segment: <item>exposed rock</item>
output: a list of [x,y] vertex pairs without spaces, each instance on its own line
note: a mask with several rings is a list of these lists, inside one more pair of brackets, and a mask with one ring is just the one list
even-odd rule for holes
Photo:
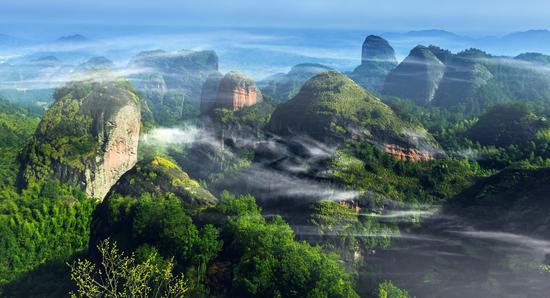
[[23,186],[45,179],[57,179],[81,188],[88,195],[102,200],[110,189],[123,174],[134,166],[137,161],[137,150],[140,128],[140,109],[139,100],[127,82],[110,80],[115,79],[104,74],[105,81],[89,81],[72,83],[56,91],[54,103],[47,112],[39,125],[22,161],[21,177]]
[[143,193],[160,194],[168,195],[173,194],[180,198],[182,202],[191,207],[202,207],[216,204],[217,200],[211,193],[201,187],[199,183],[191,178],[177,165],[171,161],[158,156],[141,161],[131,170],[122,176],[112,190],[111,194],[119,194],[127,196],[140,197]]
[[397,61],[395,55],[395,51],[386,40],[379,36],[371,35],[365,39],[362,48],[362,64],[373,62],[385,62],[389,63],[393,65],[397,65]]
[[389,144],[384,145],[384,151],[389,154],[395,157],[399,160],[408,161],[420,162],[421,161],[428,161],[433,159],[433,157],[429,151],[423,151],[413,148],[405,148],[395,145]]
[[369,35],[365,40],[362,47],[362,64],[356,68],[350,76],[355,81],[360,85],[367,89],[376,90],[381,90],[385,79],[389,72],[397,66],[397,62],[394,50],[386,40],[381,37],[373,35]]
[[[201,111],[206,114],[217,108],[224,108],[235,111],[247,106],[251,106],[262,100],[261,92],[256,86],[253,80],[238,72],[233,71],[228,73],[220,79],[218,76],[212,76],[203,87],[201,99]],[[215,99],[213,97],[213,93],[217,93]]]
[[386,95],[409,99],[422,104],[430,102],[434,99],[440,83],[445,73],[445,65],[431,52],[429,48],[422,46],[417,46],[412,50],[407,58],[402,62],[394,70],[390,72],[385,82],[383,92]]
[[317,74],[327,71],[332,70],[330,67],[314,63],[302,63],[292,67],[288,73],[277,74],[259,82],[258,85],[264,95],[272,97],[277,100],[284,102],[295,96],[306,81]]

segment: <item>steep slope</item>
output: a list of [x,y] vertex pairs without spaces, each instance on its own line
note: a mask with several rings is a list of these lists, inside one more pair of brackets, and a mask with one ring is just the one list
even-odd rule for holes
[[252,106],[263,99],[260,91],[256,86],[254,81],[242,73],[235,71],[231,71],[220,78],[216,75],[211,75],[207,81],[203,86],[201,98],[201,112],[204,114],[212,113],[215,108],[224,108],[233,111],[246,107]]
[[357,83],[367,89],[376,90],[382,90],[387,74],[397,66],[397,62],[394,50],[386,40],[381,37],[373,35],[369,35],[365,40],[362,47],[362,64],[356,68],[350,76]]
[[488,54],[476,49],[471,49],[452,56],[447,63],[447,70],[440,85],[435,101],[436,104],[442,106],[453,106],[460,102],[464,102],[475,98],[479,89],[486,85],[494,76],[489,70],[484,62],[488,62],[491,58]]
[[407,58],[396,68],[390,72],[384,84],[383,94],[403,98],[409,99],[421,104],[428,103],[433,99],[435,95],[445,71],[445,65],[431,52],[429,48],[422,46],[417,46],[412,50]]
[[262,91],[262,93],[275,99],[283,102],[287,101],[297,94],[304,83],[306,81],[312,77],[322,72],[332,70],[330,67],[314,63],[303,63],[293,66],[289,72],[285,74],[278,74],[262,81],[258,82],[258,85]]
[[55,102],[46,113],[23,157],[20,176],[22,185],[31,185],[39,181],[53,178],[80,188],[92,197],[103,199],[113,184],[137,162],[137,150],[140,128],[140,115],[139,100],[127,82],[118,80],[111,81],[108,74],[104,74],[105,81],[95,81],[75,82],[57,90],[55,94]]
[[320,141],[337,142],[355,139],[366,140],[376,144],[392,154],[413,149],[418,149],[428,158],[438,151],[435,142],[424,129],[413,126],[399,119],[391,109],[377,98],[369,94],[361,87],[345,76],[335,71],[331,71],[316,76],[308,81],[294,98],[287,102],[278,106],[272,116],[267,129],[278,135],[306,134]]

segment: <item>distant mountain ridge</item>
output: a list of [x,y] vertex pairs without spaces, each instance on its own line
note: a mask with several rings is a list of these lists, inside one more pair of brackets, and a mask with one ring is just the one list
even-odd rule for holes
[[[550,101],[550,73],[547,65],[550,60],[550,56],[538,53],[525,53],[515,57],[495,56],[478,49],[473,48],[454,54],[449,51],[433,46],[427,47],[418,46],[410,52],[409,56],[396,68],[390,72],[384,84],[383,94],[412,100],[420,104],[431,104],[444,107],[454,107],[466,104],[471,108],[487,106],[492,103],[515,100],[532,101]],[[423,59],[419,59],[419,48],[424,52]]]

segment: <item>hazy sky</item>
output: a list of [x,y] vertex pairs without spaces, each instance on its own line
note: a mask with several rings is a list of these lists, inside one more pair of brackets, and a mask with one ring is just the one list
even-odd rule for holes
[[107,24],[118,23],[139,25],[164,24],[172,25],[251,26],[271,27],[275,26],[315,28],[326,27],[333,28],[383,30],[408,30],[438,28],[458,32],[481,33],[498,33],[531,29],[550,29],[550,2],[546,0],[526,0],[522,1],[500,0],[425,0],[403,1],[381,0],[281,0],[271,1],[249,0],[200,0],[196,1],[178,0],[4,0],[0,7],[0,17],[2,24],[27,22],[38,23],[46,22],[81,23],[99,23]]

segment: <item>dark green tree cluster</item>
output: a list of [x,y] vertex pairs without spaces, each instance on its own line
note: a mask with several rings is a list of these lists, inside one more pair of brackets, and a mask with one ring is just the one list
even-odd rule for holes
[[268,297],[358,297],[354,290],[349,276],[338,263],[336,255],[324,254],[319,247],[313,247],[305,242],[298,242],[294,240],[295,236],[290,226],[279,216],[268,220],[263,217],[252,196],[245,196],[235,197],[224,191],[220,198],[220,202],[216,209],[224,215],[226,220],[221,227],[224,244],[224,255],[231,260],[232,284],[229,288],[232,296],[237,297],[251,297],[255,296]]
[[340,151],[333,160],[334,175],[340,181],[352,189],[370,191],[374,191],[387,197],[396,200],[411,203],[439,203],[456,194],[465,187],[471,184],[473,176],[472,168],[475,164],[468,161],[448,158],[423,162],[402,161],[384,152],[375,146],[366,142],[357,142]]
[[96,201],[88,198],[79,190],[53,182],[45,182],[35,185],[31,185],[20,194],[9,190],[0,191],[0,284],[15,280],[24,273],[32,270],[40,265],[53,261],[66,259],[72,255],[87,249],[90,232],[91,215],[96,205]]

